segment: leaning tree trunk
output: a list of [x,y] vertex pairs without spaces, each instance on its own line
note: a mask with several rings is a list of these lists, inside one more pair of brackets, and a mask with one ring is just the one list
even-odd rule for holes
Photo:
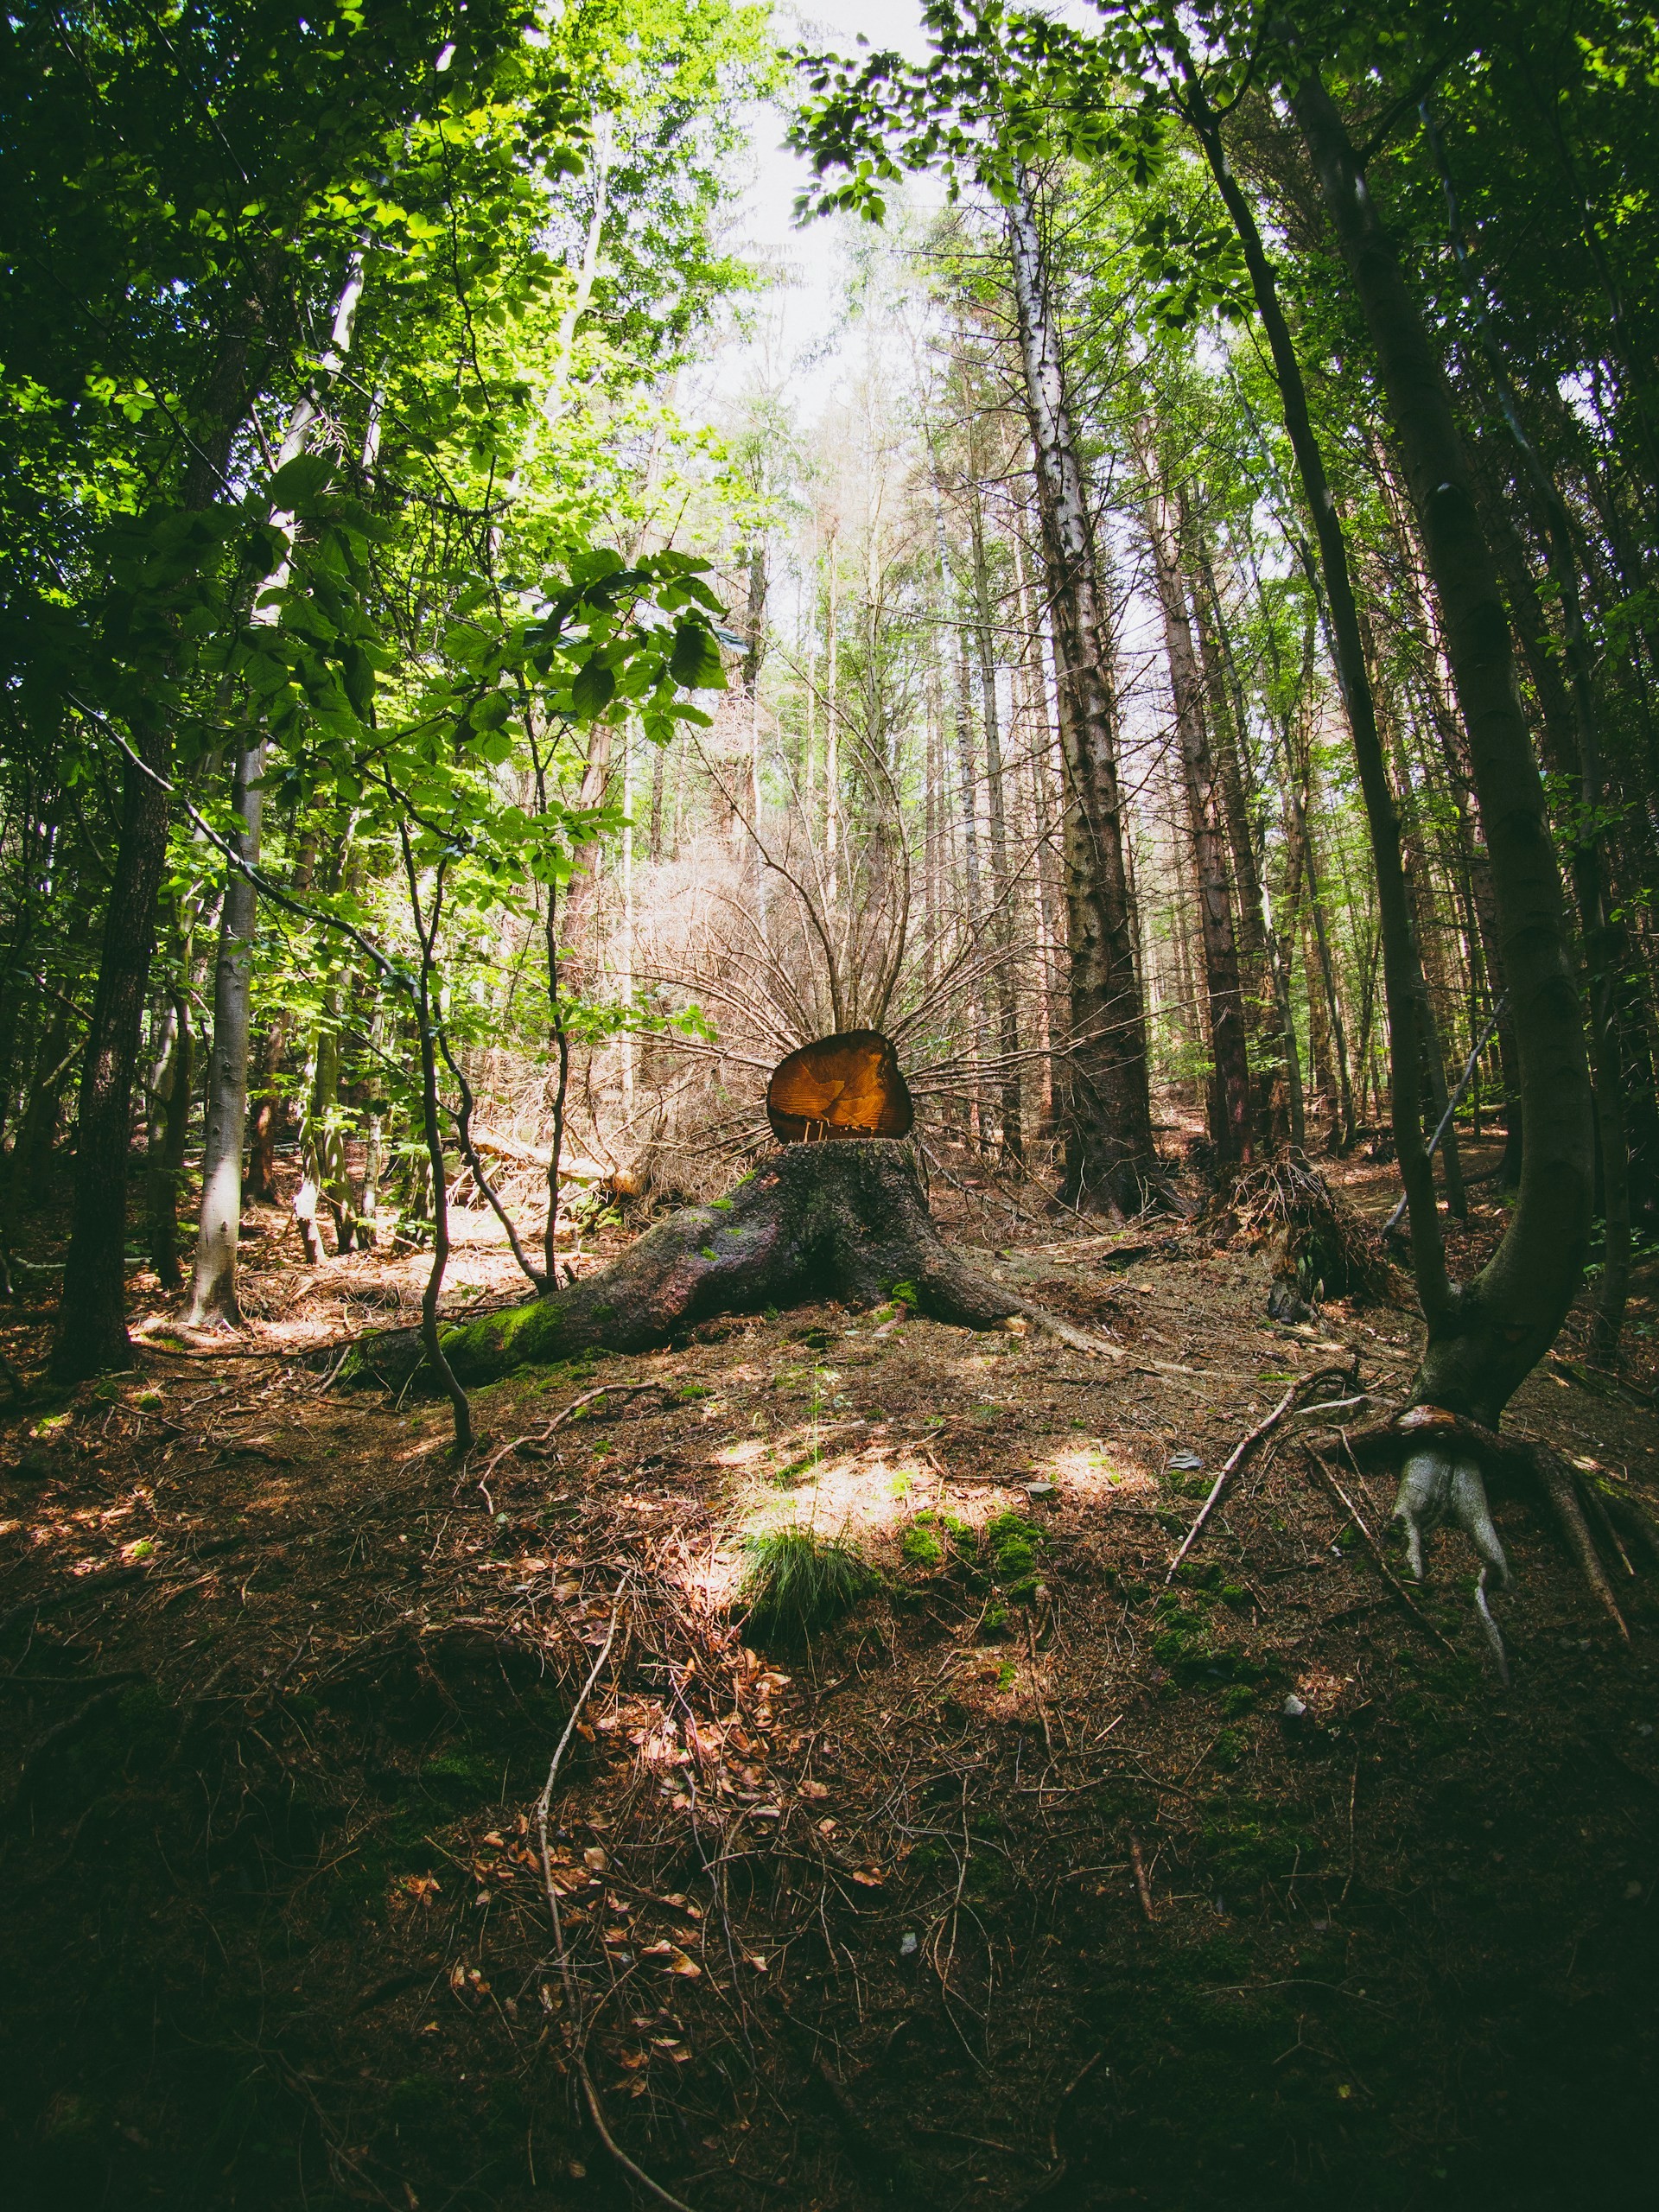
[[[1164,18],[1185,81],[1184,105],[1237,232],[1281,391],[1285,423],[1317,535],[1339,683],[1348,713],[1375,861],[1394,1069],[1393,1118],[1402,1175],[1411,1203],[1412,1255],[1428,1338],[1408,1410],[1379,1442],[1402,1477],[1396,1510],[1420,1565],[1423,1532],[1449,1515],[1462,1523],[1488,1566],[1507,1574],[1486,1509],[1483,1477],[1493,1465],[1491,1422],[1552,1340],[1580,1281],[1590,1224],[1592,1138],[1588,1072],[1542,799],[1509,658],[1509,634],[1455,423],[1428,341],[1339,120],[1315,76],[1300,86],[1296,109],[1373,334],[1414,495],[1429,509],[1425,537],[1470,734],[1478,794],[1487,825],[1506,970],[1516,995],[1523,1112],[1545,1116],[1536,1137],[1528,1126],[1520,1204],[1497,1255],[1473,1283],[1456,1287],[1449,1281],[1421,1116],[1410,920],[1395,802],[1387,776],[1344,533],[1309,414],[1306,385],[1256,219],[1234,175],[1198,68],[1173,16]],[[1586,1575],[1618,1618],[1580,1508],[1573,1471],[1557,1460],[1538,1470]]]
[[[626,1353],[651,1351],[709,1316],[830,1298],[855,1309],[898,1299],[938,1319],[976,1328],[992,1328],[1012,1316],[1026,1315],[1080,1349],[1100,1350],[1100,1342],[972,1269],[943,1242],[930,1215],[912,1147],[902,1140],[861,1139],[785,1147],[739,1181],[728,1197],[680,1211],[654,1229],[606,1269],[518,1308],[487,1315],[442,1332],[442,1351],[458,1383],[475,1388],[522,1364],[562,1361],[594,1348]],[[407,1330],[368,1338],[350,1357],[341,1379],[400,1389],[423,1358],[420,1333]]]
[[1439,362],[1341,119],[1316,70],[1309,69],[1295,89],[1292,104],[1372,340],[1440,611],[1488,845],[1520,1059],[1526,1143],[1518,1205],[1493,1259],[1434,1316],[1414,1395],[1495,1427],[1508,1399],[1553,1342],[1581,1281],[1592,1219],[1593,1126],[1583,1019],[1544,795],[1513,671],[1508,618],[1490,547],[1478,517],[1474,483]]

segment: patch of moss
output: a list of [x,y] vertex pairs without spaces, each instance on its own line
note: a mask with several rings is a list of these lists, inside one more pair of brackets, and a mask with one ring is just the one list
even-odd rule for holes
[[928,1516],[918,1516],[903,1534],[900,1545],[901,1554],[907,1565],[927,1571],[938,1569],[944,1563],[944,1549],[938,1534],[926,1522]]
[[1046,1541],[1046,1532],[1026,1516],[1010,1509],[995,1516],[987,1525],[984,1534],[995,1579],[1001,1584],[1030,1583],[1037,1564],[1038,1548]]

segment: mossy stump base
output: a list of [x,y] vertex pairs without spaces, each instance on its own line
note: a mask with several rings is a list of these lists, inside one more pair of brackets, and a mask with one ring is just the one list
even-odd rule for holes
[[[550,1295],[448,1329],[442,1338],[448,1362],[463,1387],[482,1385],[521,1365],[561,1362],[593,1349],[632,1354],[658,1348],[692,1325],[713,1316],[830,1299],[860,1310],[899,1295],[938,1319],[981,1329],[1033,1311],[1029,1302],[973,1270],[944,1243],[930,1214],[912,1147],[906,1141],[871,1139],[791,1146],[771,1155],[723,1198],[681,1211],[652,1230],[609,1267]],[[403,1389],[423,1357],[417,1332],[401,1330],[367,1337],[345,1362],[340,1382]]]

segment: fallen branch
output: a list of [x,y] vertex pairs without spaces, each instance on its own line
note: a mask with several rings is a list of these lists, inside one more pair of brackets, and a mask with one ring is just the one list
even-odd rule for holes
[[1148,1875],[1141,1846],[1137,1838],[1132,1833],[1128,1839],[1131,1859],[1138,1899],[1144,1916],[1149,1925],[1154,1921],[1155,1916]]
[[1332,1379],[1344,1382],[1349,1379],[1346,1370],[1324,1369],[1312,1377],[1294,1383],[1268,1417],[1240,1441],[1220,1471],[1211,1491],[1166,1575],[1166,1586],[1203,1531],[1233,1477],[1255,1445],[1267,1437],[1284,1421],[1300,1395]]
[[480,1489],[501,1461],[528,1443],[544,1444],[563,1424],[594,1401],[608,1395],[628,1395],[664,1386],[654,1382],[640,1382],[628,1384],[606,1383],[579,1395],[558,1413],[541,1431],[515,1438],[493,1453],[478,1480]]
[[1567,1542],[1592,1590],[1604,1606],[1624,1642],[1630,1643],[1630,1632],[1600,1560],[1580,1501],[1580,1486],[1571,1468],[1547,1446],[1534,1445],[1528,1453],[1560,1522]]

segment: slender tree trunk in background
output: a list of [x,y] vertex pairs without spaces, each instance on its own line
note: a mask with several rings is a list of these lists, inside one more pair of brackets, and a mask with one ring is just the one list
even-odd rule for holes
[[[378,1094],[369,1105],[365,1122],[365,1158],[362,1205],[356,1224],[357,1249],[365,1253],[377,1249],[380,1188],[385,1161],[384,1105]],[[377,997],[369,1027],[368,1043],[374,1071],[370,1080],[378,1083],[378,1054],[384,1051],[385,1039],[385,1007]]]
[[1022,1163],[1024,1156],[1019,1033],[1013,969],[1014,937],[1013,886],[1009,867],[1005,784],[1000,715],[996,694],[995,638],[980,487],[976,480],[970,486],[971,537],[982,724],[985,737],[994,935],[1000,956],[992,982],[1001,1072],[1001,1143],[1003,1159]]
[[[1217,759],[1238,903],[1247,1024],[1260,1038],[1263,1058],[1270,1052],[1285,1069],[1287,1099],[1294,1040],[1282,1024],[1287,995],[1281,991],[1268,947],[1269,936],[1256,830],[1253,817],[1255,800],[1249,747],[1249,721],[1222,600],[1207,550],[1201,551],[1202,593],[1198,600],[1200,643],[1217,739]],[[1270,1063],[1263,1066],[1259,1083],[1258,1126],[1268,1127],[1274,1081]],[[1295,1122],[1300,1125],[1300,1072],[1297,1069]],[[1292,1141],[1301,1145],[1300,1132]]]
[[1338,1125],[1334,1148],[1340,1154],[1352,1147],[1355,1118],[1345,1027],[1338,987],[1322,877],[1318,865],[1312,830],[1302,795],[1292,785],[1291,799],[1301,841],[1307,891],[1308,906],[1333,1054]]
[[1306,1109],[1288,958],[1280,935],[1269,922],[1267,931],[1267,948],[1283,1048],[1283,1066],[1286,1086],[1286,1115],[1289,1143],[1295,1151],[1304,1151],[1306,1141]]
[[37,1052],[12,1154],[16,1193],[35,1198],[50,1158],[65,1083],[79,1052],[69,1046],[72,1021],[67,1008],[54,1006]]
[[[188,1319],[194,1326],[218,1321],[233,1326],[241,1321],[236,1288],[236,1268],[242,1203],[242,1158],[247,1109],[251,970],[257,896],[248,879],[233,868],[227,875],[215,973],[214,1014],[204,1137],[202,1197]],[[242,859],[251,868],[259,863],[264,747],[263,736],[237,753],[233,779],[232,838]],[[261,1195],[273,1195],[268,1158],[257,1179]]]
[[1478,522],[1473,483],[1439,363],[1341,120],[1315,71],[1297,84],[1291,102],[1373,343],[1433,583],[1465,728],[1487,839],[1521,1059],[1526,1136],[1520,1199],[1500,1248],[1479,1274],[1427,1314],[1431,1332],[1414,1395],[1495,1425],[1514,1390],[1551,1345],[1582,1279],[1592,1206],[1594,1132],[1582,1016],[1542,790],[1512,669],[1508,620],[1490,548]]
[[[1211,1095],[1211,1137],[1224,1163],[1252,1159],[1254,1141],[1246,1032],[1219,780],[1205,724],[1201,682],[1193,644],[1174,518],[1161,492],[1147,500],[1146,517],[1161,611],[1189,821],[1196,861],[1211,1047],[1216,1074]],[[1142,454],[1143,466],[1151,467],[1150,447]]]
[[[236,1269],[243,1190],[243,1153],[247,1122],[251,982],[257,901],[252,884],[234,867],[228,871],[215,972],[213,1033],[205,1120],[202,1192],[188,1319],[194,1325],[239,1323]],[[245,864],[257,868],[260,859],[262,790],[266,747],[264,730],[258,727],[248,734],[236,756],[232,782],[233,842]],[[351,255],[319,377],[323,385],[339,376],[349,352],[365,278],[361,251]],[[276,458],[278,469],[304,453],[320,410],[320,391],[308,390],[293,404]],[[285,556],[257,588],[249,619],[253,628],[275,626],[281,612],[272,597],[287,584],[290,565]],[[271,516],[272,526],[291,539],[296,524],[292,513],[277,512]],[[268,1152],[257,1179],[258,1195],[273,1195]]]
[[[149,1101],[146,1143],[146,1209],[150,1260],[162,1291],[177,1292],[183,1281],[177,1249],[177,1201],[188,1135],[194,1058],[188,995],[181,982],[172,983],[147,1084]],[[188,946],[184,957],[188,976]]]
[[1116,704],[1100,644],[1109,632],[1100,594],[1092,527],[1066,399],[1059,336],[1050,298],[1034,199],[1022,168],[1007,221],[1059,682],[1067,703],[1060,721],[1065,773],[1065,860],[1071,984],[1067,1081],[1067,1165],[1061,1198],[1078,1208],[1134,1214],[1166,1193],[1153,1137],[1145,1014],[1138,972],[1118,779]]
[[[1352,737],[1376,867],[1393,1065],[1411,1073],[1391,1084],[1391,1110],[1400,1172],[1410,1198],[1413,1267],[1431,1333],[1448,1327],[1453,1308],[1414,1072],[1420,1058],[1409,925],[1395,797],[1389,785],[1359,624],[1346,543],[1310,417],[1305,382],[1255,213],[1230,166],[1217,117],[1211,108],[1178,21],[1165,18],[1185,86],[1185,107],[1237,233],[1270,353],[1287,431],[1316,536],[1336,669]],[[1281,1004],[1288,1016],[1287,991]]]

